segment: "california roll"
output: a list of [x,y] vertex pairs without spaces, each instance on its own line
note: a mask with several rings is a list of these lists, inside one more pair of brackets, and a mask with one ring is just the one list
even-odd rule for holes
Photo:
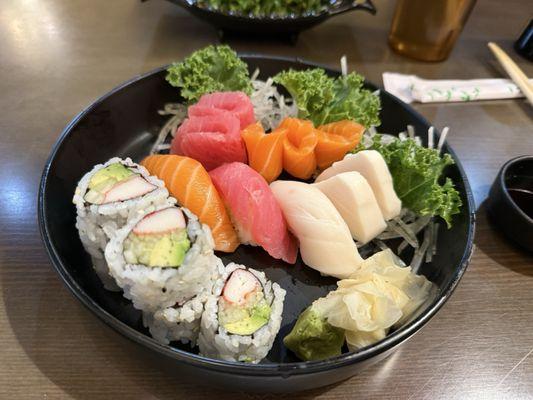
[[230,262],[221,278],[215,283],[212,295],[207,300],[201,322],[201,328],[198,342],[200,353],[205,356],[230,361],[239,361],[257,363],[263,359],[269,351],[280,328],[282,318],[283,304],[286,292],[278,284],[268,281],[264,273]]
[[132,301],[136,308],[149,313],[182,304],[205,291],[210,291],[214,282],[219,275],[218,260],[213,251],[214,244],[209,228],[205,225],[200,224],[196,216],[187,209],[164,203],[149,214],[143,214],[131,219],[124,227],[118,230],[107,246],[105,252],[105,256],[112,277],[124,292],[124,296]]
[[109,240],[117,230],[124,226],[128,220],[141,214],[151,212],[159,205],[169,202],[169,194],[162,181],[154,176],[150,176],[145,168],[133,162],[129,158],[123,159],[115,157],[103,164],[98,164],[79,181],[73,199],[77,212],[76,224],[82,244],[86,250],[91,256],[94,268],[106,288],[110,290],[119,290],[110,276],[104,254],[105,248]]

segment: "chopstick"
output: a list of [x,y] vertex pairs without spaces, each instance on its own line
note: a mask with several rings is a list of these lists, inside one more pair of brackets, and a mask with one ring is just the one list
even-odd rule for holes
[[532,106],[533,104],[533,88],[525,74],[507,54],[504,50],[503,50],[496,44],[492,42],[489,42],[488,45],[489,48],[498,60],[502,66],[517,86],[521,89],[522,93],[526,96]]

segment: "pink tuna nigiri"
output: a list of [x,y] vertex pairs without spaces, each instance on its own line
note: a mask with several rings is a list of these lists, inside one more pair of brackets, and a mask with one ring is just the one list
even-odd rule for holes
[[270,188],[262,176],[246,164],[236,162],[220,166],[209,173],[214,184],[230,212],[231,217],[241,242],[246,244],[261,245],[272,257],[280,259],[292,264],[296,262],[297,248],[297,243],[289,232],[280,207],[274,197]]
[[172,140],[170,153],[189,157],[195,159],[201,163],[204,167],[208,171],[225,163],[236,161],[246,163],[247,159],[246,148],[240,134],[240,124],[238,118],[225,111],[216,111],[218,112],[200,117],[193,117],[185,120],[181,126],[179,127],[173,140]]
[[219,92],[203,95],[195,105],[189,107],[188,112],[189,117],[211,115],[207,109],[212,108],[230,112],[238,118],[240,122],[240,130],[255,122],[253,106],[250,99],[245,93],[236,91],[237,92]]

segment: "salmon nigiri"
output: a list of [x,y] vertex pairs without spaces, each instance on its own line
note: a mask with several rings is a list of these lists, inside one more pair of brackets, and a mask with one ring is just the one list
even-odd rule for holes
[[285,170],[293,176],[302,179],[309,179],[316,170],[317,164],[315,154],[315,148],[318,141],[317,132],[311,121],[294,118],[285,118],[281,123],[278,128],[285,128],[287,131],[285,139],[283,143],[283,165]]
[[155,175],[164,181],[167,188],[172,195],[182,205],[198,216],[199,220],[210,227],[215,244],[215,249],[220,251],[231,252],[238,247],[239,241],[223,203],[208,173],[199,162],[193,159],[176,155],[151,155],[144,159],[141,163],[151,174]]
[[245,128],[241,133],[247,149],[249,165],[262,176],[269,183],[275,180],[281,174],[283,167],[283,143],[287,131],[283,128],[278,128],[270,133],[266,134],[260,122],[258,122]]
[[365,129],[362,125],[350,120],[342,120],[317,127],[318,129],[318,142],[315,151],[318,167],[324,169],[330,166],[334,162],[343,159],[347,152],[354,149],[360,141]]

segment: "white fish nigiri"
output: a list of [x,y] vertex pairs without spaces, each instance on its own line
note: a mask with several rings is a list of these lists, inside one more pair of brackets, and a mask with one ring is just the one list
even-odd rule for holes
[[301,257],[306,265],[319,271],[323,274],[341,278],[346,278],[356,271],[363,261],[351,236],[349,228],[328,198],[317,188],[310,184],[293,181],[274,181],[270,186],[275,197],[281,208],[290,231],[299,239]]
[[366,243],[371,240],[384,231],[387,226],[374,194],[370,186],[364,177],[358,172],[353,171],[339,174],[315,184],[331,201],[347,224],[354,239],[362,243]]
[[316,182],[320,182],[340,173],[354,171],[359,172],[368,182],[373,191],[385,220],[389,220],[399,215],[401,210],[401,202],[394,190],[392,178],[385,161],[380,153],[374,150],[366,150],[353,154],[347,154],[344,159],[334,163],[317,177]]

